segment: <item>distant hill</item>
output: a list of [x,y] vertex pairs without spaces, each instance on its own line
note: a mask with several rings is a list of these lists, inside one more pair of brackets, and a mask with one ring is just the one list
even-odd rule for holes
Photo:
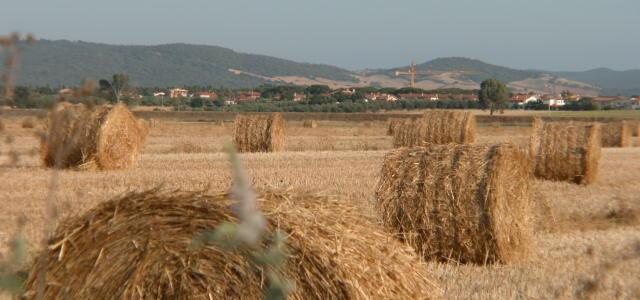
[[[485,79],[494,78],[506,83],[513,91],[522,92],[559,93],[563,90],[569,90],[584,95],[594,95],[599,93],[599,88],[589,84],[565,78],[543,71],[519,70],[486,63],[478,60],[460,57],[452,57],[448,58],[440,58],[416,65],[419,74],[416,78],[416,86],[422,88],[429,89],[458,87],[463,88],[479,88],[479,84]],[[383,85],[393,82],[403,84],[407,81],[408,75],[400,79],[395,75],[395,71],[408,71],[409,65],[392,69],[368,71],[365,75],[363,81],[376,81]]]
[[234,88],[255,86],[263,83],[278,82],[277,77],[296,76],[308,78],[321,78],[338,81],[355,82],[351,72],[340,68],[326,65],[300,63],[268,56],[240,53],[222,47],[184,44],[172,44],[153,46],[122,46],[83,42],[39,40],[25,49],[18,75],[18,84],[35,85],[77,85],[86,79],[109,78],[112,74],[121,72],[129,74],[135,84],[142,86],[210,85]]
[[559,76],[591,84],[602,88],[602,93],[610,95],[622,94],[625,95],[640,95],[640,70],[617,71],[605,68],[599,68],[582,72],[559,72],[553,73]]
[[[129,75],[134,85],[163,87],[197,85],[223,86],[230,88],[245,88],[267,83],[276,84],[295,84],[299,85],[326,84],[334,88],[360,86],[405,87],[409,85],[408,76],[395,76],[395,70],[407,71],[408,66],[389,69],[356,72],[329,65],[301,63],[269,56],[241,53],[223,47],[185,44],[171,44],[152,46],[125,46],[83,42],[40,40],[34,44],[26,47],[18,74],[18,83],[24,85],[76,86],[86,79],[108,78],[115,73],[125,73]],[[608,69],[598,69],[582,72],[554,72],[512,69],[464,57],[437,58],[416,66],[420,74],[417,78],[417,87],[425,89],[453,88],[474,89],[485,79],[496,78],[506,83],[513,91],[524,92],[557,93],[567,89],[582,95],[611,94],[640,94],[640,70],[616,71]]]
[[[520,81],[525,79],[538,77],[542,76],[541,72],[518,70],[509,68],[486,63],[479,60],[460,57],[450,57],[448,58],[440,58],[427,62],[419,64],[416,67],[419,72],[430,72],[435,74],[439,72],[456,72],[460,74],[458,78],[465,80],[470,80],[479,83],[486,79],[495,78],[501,81],[506,82]],[[396,69],[391,70],[386,70],[387,73],[394,73]],[[410,66],[405,66],[398,69],[408,69]]]

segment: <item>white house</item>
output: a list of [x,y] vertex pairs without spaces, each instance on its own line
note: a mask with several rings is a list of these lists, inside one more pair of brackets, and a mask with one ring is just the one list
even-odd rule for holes
[[556,107],[563,106],[566,104],[565,101],[566,100],[560,99],[551,98],[543,101],[544,104],[550,107]]

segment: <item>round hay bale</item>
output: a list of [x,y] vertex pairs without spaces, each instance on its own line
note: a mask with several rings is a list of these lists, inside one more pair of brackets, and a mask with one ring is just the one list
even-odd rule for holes
[[315,120],[304,120],[303,123],[303,127],[306,128],[317,128],[318,126],[318,122]]
[[24,129],[31,129],[35,128],[35,122],[33,118],[26,118],[22,120],[21,127]]
[[284,151],[286,142],[285,127],[285,123],[284,119],[280,113],[273,113],[271,114],[256,114],[246,115],[238,114],[235,119],[234,126],[234,142],[239,152],[273,152]]
[[147,141],[148,136],[150,132],[151,127],[149,121],[142,119],[138,119],[138,128],[140,132],[140,144],[143,148]]
[[[129,194],[103,203],[81,216],[71,218],[61,223],[41,257],[47,260],[44,299],[263,299],[266,282],[260,268],[248,260],[240,251],[256,251],[249,249],[223,249],[214,245],[193,247],[194,238],[207,230],[212,230],[224,222],[236,222],[228,194],[210,194],[153,190]],[[259,203],[268,220],[268,235],[272,236],[277,228],[286,235],[287,265],[276,271],[295,284],[295,288],[287,299],[416,299],[439,298],[439,292],[426,273],[426,269],[412,249],[396,241],[347,202],[323,196],[288,192],[264,192],[259,197]],[[34,264],[26,284],[26,299],[35,298],[39,273],[43,269]]]
[[633,122],[628,122],[631,130],[632,136],[636,137],[640,137],[640,121],[631,121]]
[[80,132],[75,130],[79,125],[77,125],[83,115],[89,112],[88,108],[83,104],[73,104],[66,102],[60,102],[49,111],[40,145],[40,157],[42,162],[45,167],[68,168],[82,164],[83,156],[79,146],[79,136]]
[[632,143],[632,136],[631,127],[629,123],[625,121],[619,122],[604,123],[602,126],[602,147],[631,147]]
[[401,125],[405,120],[406,119],[398,118],[391,118],[388,120],[387,135],[389,136],[393,136],[397,128],[401,126]]
[[530,159],[514,145],[504,144],[490,146],[450,145],[429,145],[425,147],[403,148],[393,151],[386,156],[376,192],[376,202],[384,224],[395,232],[398,237],[414,247],[426,260],[451,261],[480,264],[517,262],[526,259],[530,253],[532,229],[531,204],[531,183]]
[[44,165],[48,167],[91,169],[107,170],[122,169],[133,166],[137,160],[138,155],[147,134],[146,128],[141,128],[139,123],[125,105],[121,104],[113,106],[99,106],[90,111],[83,105],[74,105],[64,102],[55,106],[49,115],[46,137],[41,147],[41,155]]
[[420,146],[426,143],[433,144],[447,144],[451,143],[462,144],[467,144],[475,142],[476,132],[476,123],[475,116],[469,112],[459,111],[451,111],[436,110],[426,112],[422,117],[416,120],[407,120],[401,123],[394,132],[394,148]]
[[541,179],[560,181],[568,181],[580,184],[590,184],[596,181],[598,174],[599,162],[601,154],[601,125],[594,123],[564,122],[552,122],[538,125],[533,134],[536,138],[532,138],[532,153],[534,153],[534,170],[535,176]]

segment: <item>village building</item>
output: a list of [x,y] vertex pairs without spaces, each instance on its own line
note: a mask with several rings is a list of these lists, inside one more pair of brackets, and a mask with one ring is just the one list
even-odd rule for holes
[[511,102],[520,106],[526,105],[528,103],[536,102],[541,98],[539,95],[518,93],[511,96],[510,100]]
[[365,94],[365,100],[374,101],[394,102],[400,100],[395,95],[384,93],[369,93]]
[[189,90],[179,88],[175,88],[170,90],[169,97],[173,99],[174,98],[184,98],[188,97],[189,93],[188,95]]
[[198,92],[194,94],[196,97],[204,99],[214,100],[218,99],[218,95],[214,92]]
[[560,107],[566,105],[566,101],[560,96],[548,95],[542,95],[541,99],[544,105],[546,105],[551,108],[552,107]]

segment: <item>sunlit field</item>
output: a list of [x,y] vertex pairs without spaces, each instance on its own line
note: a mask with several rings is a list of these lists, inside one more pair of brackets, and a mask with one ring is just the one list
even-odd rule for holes
[[[537,180],[534,185],[536,216],[535,255],[522,264],[487,266],[427,263],[428,272],[435,276],[447,299],[512,299],[529,298],[538,299],[561,298],[635,299],[640,298],[640,148],[603,148],[599,179],[595,184],[587,186]],[[7,253],[9,242],[18,227],[18,218],[26,218],[25,234],[29,241],[32,254],[37,252],[42,238],[47,197],[53,195],[59,219],[84,212],[97,204],[127,191],[148,189],[160,186],[169,189],[218,191],[230,188],[231,176],[228,159],[224,149],[231,141],[234,125],[229,122],[189,122],[158,120],[152,124],[150,136],[137,167],[123,171],[89,172],[66,170],[58,172],[58,184],[52,188],[53,171],[41,167],[38,156],[38,132],[42,127],[38,120],[35,128],[22,128],[22,117],[12,117],[7,120],[1,135],[0,172],[0,253]],[[386,135],[386,121],[353,122],[339,121],[319,121],[318,128],[304,128],[301,121],[288,121],[287,126],[287,147],[285,152],[245,154],[240,155],[257,188],[294,188],[331,194],[358,205],[374,220],[378,220],[373,207],[374,193],[385,153],[392,149],[391,137]],[[528,141],[530,127],[479,124],[477,143],[510,142],[522,145]],[[638,138],[634,138],[634,145],[640,144]],[[593,116],[603,117],[606,111]],[[553,113],[564,116],[570,113]]]

